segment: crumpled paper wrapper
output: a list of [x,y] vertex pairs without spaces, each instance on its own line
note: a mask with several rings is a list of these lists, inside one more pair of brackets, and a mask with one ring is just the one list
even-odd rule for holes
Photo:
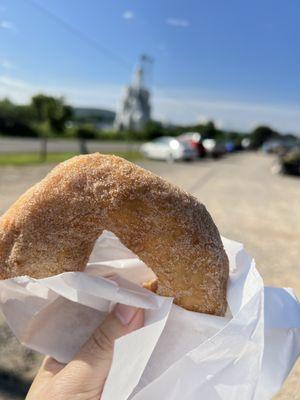
[[129,250],[111,232],[104,232],[96,243],[85,272],[70,272],[44,279],[37,280],[26,276],[0,281],[0,307],[12,331],[25,346],[51,356],[62,362],[68,362],[101,322],[117,302],[145,308],[145,327],[116,340],[113,362],[101,399],[106,400],[150,400],[156,399],[179,400],[224,400],[260,400],[269,399],[278,391],[300,353],[300,304],[290,289],[264,287],[262,279],[255,267],[255,263],[239,243],[223,238],[224,246],[230,260],[230,276],[227,295],[228,309],[225,318],[190,312],[172,304],[172,299],[161,297],[142,288],[139,284],[153,277],[152,271]]

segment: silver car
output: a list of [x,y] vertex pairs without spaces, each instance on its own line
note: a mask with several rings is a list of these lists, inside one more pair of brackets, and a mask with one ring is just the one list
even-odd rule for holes
[[176,138],[172,137],[165,136],[157,138],[150,142],[145,143],[141,146],[140,150],[143,155],[151,159],[164,160],[168,161],[183,160],[193,160],[197,158],[197,151],[187,144],[188,143],[178,141]]

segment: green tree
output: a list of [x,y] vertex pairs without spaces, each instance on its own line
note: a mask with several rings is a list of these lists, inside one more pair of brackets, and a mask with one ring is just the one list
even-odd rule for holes
[[215,125],[213,121],[210,121],[205,124],[202,124],[197,126],[198,130],[197,130],[201,135],[203,139],[209,138],[210,139],[216,139],[219,134],[219,132],[215,126]]
[[8,99],[0,100],[0,133],[12,136],[34,136],[36,135],[34,131],[31,126],[31,121],[33,116],[32,111],[30,106],[24,106],[16,105]]
[[152,140],[158,137],[163,136],[167,133],[163,127],[162,123],[155,121],[151,120],[149,121],[148,121],[145,127],[143,132],[144,136],[144,138],[148,140]]
[[93,125],[89,124],[85,124],[80,126],[76,129],[76,135],[79,141],[79,146],[80,154],[88,154],[88,150],[86,142],[87,139],[96,139],[98,135],[98,131]]
[[65,128],[66,122],[71,119],[72,115],[72,108],[64,103],[64,98],[56,98],[51,96],[47,96],[42,94],[39,94],[32,97],[31,105],[34,111],[35,120],[39,124],[48,124],[49,130],[57,134],[64,132]]
[[43,161],[47,158],[47,141],[48,137],[52,134],[63,134],[65,130],[66,122],[71,119],[72,115],[72,107],[65,105],[63,98],[57,98],[41,94],[39,94],[32,97],[31,103],[31,107],[33,111],[34,126],[38,134],[41,138],[41,147],[40,156]]
[[250,136],[251,143],[251,147],[255,149],[257,149],[262,146],[262,144],[266,141],[278,136],[278,133],[267,126],[260,126],[255,129],[252,132]]

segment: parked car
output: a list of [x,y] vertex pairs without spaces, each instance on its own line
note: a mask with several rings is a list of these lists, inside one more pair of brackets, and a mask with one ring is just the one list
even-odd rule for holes
[[251,143],[250,138],[243,138],[241,142],[241,144],[242,150],[246,150],[250,149]]
[[218,142],[214,139],[204,139],[203,141],[203,145],[206,151],[207,155],[213,158],[218,158],[225,154],[226,153],[226,149],[224,144],[222,142]]
[[300,147],[300,140],[296,138],[287,138],[283,137],[280,139],[276,140],[272,140],[265,142],[262,146],[262,150],[266,153],[271,153],[276,154],[281,157],[290,152]]
[[235,143],[231,141],[227,141],[226,143],[225,141],[225,148],[227,153],[234,153],[232,152],[236,151],[236,147]]
[[196,150],[197,152],[198,157],[202,158],[206,156],[206,151],[202,143],[201,136],[198,132],[186,132],[177,137],[179,141],[187,143],[190,147]]
[[141,146],[140,150],[142,154],[151,159],[164,160],[170,161],[181,160],[193,160],[197,158],[197,151],[189,146],[187,143],[180,141],[172,137],[165,136],[157,138],[150,142],[145,143]]
[[277,153],[279,156],[283,156],[288,153],[298,148],[299,150],[300,146],[300,140],[295,139],[291,139],[285,140],[283,139],[279,148],[278,149]]
[[279,150],[282,144],[281,140],[277,140],[271,139],[273,140],[269,140],[263,143],[262,147],[262,151],[265,153],[271,154],[272,153],[277,153]]
[[300,147],[293,149],[281,156],[279,156],[279,163],[280,167],[279,171],[286,174],[296,175],[300,175]]

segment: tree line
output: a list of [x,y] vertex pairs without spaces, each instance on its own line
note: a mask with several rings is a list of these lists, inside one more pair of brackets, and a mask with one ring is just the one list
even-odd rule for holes
[[[171,125],[167,126],[157,121],[149,121],[142,132],[132,132],[128,131],[116,132],[112,132],[103,131],[91,121],[86,118],[83,120],[75,116],[72,107],[65,103],[63,98],[38,94],[32,97],[29,105],[17,105],[7,99],[0,100],[0,135],[19,137],[38,137],[42,139],[44,148],[41,152],[46,152],[47,138],[51,137],[78,138],[81,144],[81,151],[85,153],[85,140],[88,139],[142,141],[151,140],[160,136],[177,136],[182,133],[188,131],[199,132],[203,138],[211,138],[222,141],[232,141],[237,144],[241,142],[243,138],[249,138],[251,142],[251,147],[255,149],[259,148],[265,141],[282,136],[280,132],[274,130],[267,126],[259,126],[251,132],[246,132],[227,131],[217,128],[213,121],[201,124],[186,126]],[[291,138],[296,136],[289,135]]]

